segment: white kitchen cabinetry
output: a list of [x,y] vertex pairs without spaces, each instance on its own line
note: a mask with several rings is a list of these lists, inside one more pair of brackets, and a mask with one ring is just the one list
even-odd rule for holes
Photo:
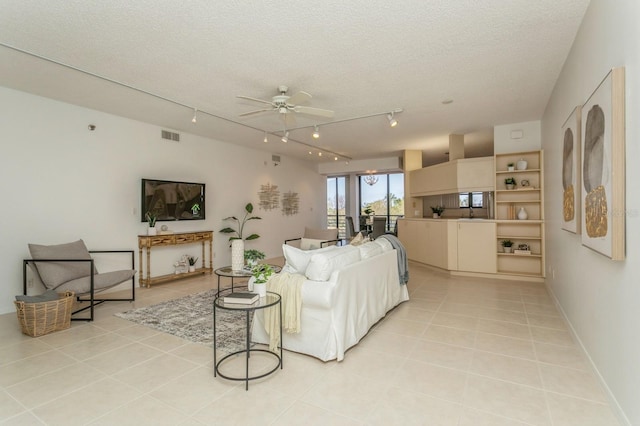
[[414,261],[438,267],[444,269],[448,269],[448,254],[447,231],[448,221],[435,219],[434,220],[424,219],[400,219],[398,223],[398,236],[405,248],[408,259]]
[[471,192],[492,191],[494,184],[494,157],[481,157],[455,160],[416,170],[410,171],[410,185],[409,192],[412,197],[416,197],[463,192]]
[[496,262],[495,244],[496,234],[496,224],[491,222],[468,220],[459,220],[457,226],[457,244],[458,270],[464,272],[496,273],[497,269]]

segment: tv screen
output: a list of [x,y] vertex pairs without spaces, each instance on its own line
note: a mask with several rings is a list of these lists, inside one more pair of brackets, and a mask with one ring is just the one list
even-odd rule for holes
[[142,179],[142,189],[141,216],[142,222],[146,222],[146,212],[152,212],[156,213],[158,221],[195,220],[205,220],[205,183],[200,183],[180,182],[149,179]]

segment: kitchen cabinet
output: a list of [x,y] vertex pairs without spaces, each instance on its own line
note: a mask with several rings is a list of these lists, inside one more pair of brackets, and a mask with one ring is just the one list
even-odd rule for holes
[[496,236],[496,224],[493,222],[474,220],[458,220],[457,227],[457,270],[465,272],[496,273],[497,268],[496,263],[495,242]]
[[399,219],[398,224],[398,236],[405,248],[408,259],[414,261],[438,267],[444,269],[448,269],[448,256],[447,231],[448,221],[440,219]]
[[411,171],[409,192],[411,197],[415,197],[463,192],[470,192],[493,191],[494,187],[494,157],[481,157],[455,160]]

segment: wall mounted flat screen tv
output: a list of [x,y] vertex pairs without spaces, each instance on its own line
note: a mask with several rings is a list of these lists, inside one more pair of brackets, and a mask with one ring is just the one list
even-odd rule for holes
[[205,220],[205,183],[196,183],[146,179],[142,179],[141,206],[141,218],[142,222],[146,222],[146,212],[154,212],[157,216],[157,221],[198,220]]

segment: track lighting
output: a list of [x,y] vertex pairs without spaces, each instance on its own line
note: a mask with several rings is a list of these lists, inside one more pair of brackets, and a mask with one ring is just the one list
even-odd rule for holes
[[263,142],[265,143],[269,143],[268,142],[267,132],[265,131]]
[[197,123],[197,108],[194,108],[194,113],[193,117],[191,121],[193,122],[191,123]]
[[387,115],[387,117],[389,121],[389,125],[392,127],[396,127],[398,123],[396,119],[394,117],[394,112],[391,112],[391,113]]
[[288,142],[289,132],[287,131],[281,139],[282,142],[286,143]]
[[315,126],[314,127],[314,133],[313,131],[312,136],[315,140],[316,139],[320,138],[319,129],[317,125]]
[[318,156],[322,156],[322,152],[320,152],[322,151],[318,152]]
[[337,161],[338,159],[338,158],[336,155],[334,158],[334,161]]

